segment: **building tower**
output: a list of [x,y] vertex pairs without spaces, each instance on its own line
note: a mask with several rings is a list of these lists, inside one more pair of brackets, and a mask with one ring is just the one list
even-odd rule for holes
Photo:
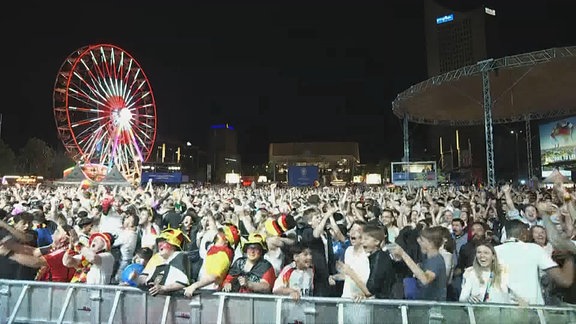
[[441,74],[490,58],[500,58],[496,10],[493,6],[486,5],[486,1],[466,1],[466,6],[447,0],[425,0],[425,31],[427,58],[427,70],[429,78]]
[[209,152],[209,164],[207,170],[207,180],[213,183],[221,183],[225,181],[225,173],[240,173],[241,165],[240,155],[238,153],[238,143],[236,130],[230,124],[219,124],[210,126],[210,132],[209,141],[210,145]]

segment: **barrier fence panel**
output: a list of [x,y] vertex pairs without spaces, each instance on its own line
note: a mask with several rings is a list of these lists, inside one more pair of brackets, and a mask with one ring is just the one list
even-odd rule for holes
[[204,292],[189,299],[182,296],[151,296],[135,288],[116,286],[99,286],[45,282],[0,280],[0,323],[67,323],[82,324],[111,323],[173,323],[177,324],[194,323],[234,324],[241,323],[273,323],[277,324],[296,323],[305,324],[384,323],[400,323],[404,324],[423,323],[429,324],[454,323],[487,324],[504,323],[539,324],[576,323],[576,308],[571,306],[561,307],[521,307],[513,305],[442,303],[406,300],[366,300],[360,303],[355,303],[348,299],[311,297],[296,302],[287,297],[261,294],[216,293]]

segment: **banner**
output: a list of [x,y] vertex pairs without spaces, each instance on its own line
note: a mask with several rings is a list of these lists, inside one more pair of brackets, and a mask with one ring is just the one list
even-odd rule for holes
[[288,184],[291,186],[314,186],[314,181],[318,180],[319,175],[318,166],[289,166],[288,169]]
[[182,183],[182,172],[174,172],[170,173],[166,172],[143,172],[142,177],[141,183],[146,184],[151,178],[153,183],[170,184],[178,184]]
[[576,117],[571,117],[545,124],[540,125],[540,134],[541,160],[542,167],[553,163],[576,160],[576,156],[575,152],[576,146],[576,135],[574,134],[574,130],[576,123]]

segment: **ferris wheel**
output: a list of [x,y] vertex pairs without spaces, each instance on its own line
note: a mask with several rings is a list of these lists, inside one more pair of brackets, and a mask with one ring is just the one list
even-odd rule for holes
[[140,178],[142,163],[148,159],[152,152],[156,134],[157,121],[155,99],[149,82],[139,63],[129,54],[117,46],[106,44],[98,44],[80,48],[68,56],[58,72],[54,88],[53,99],[54,115],[59,136],[69,154],[77,162],[101,164],[110,167],[115,166],[129,179]]

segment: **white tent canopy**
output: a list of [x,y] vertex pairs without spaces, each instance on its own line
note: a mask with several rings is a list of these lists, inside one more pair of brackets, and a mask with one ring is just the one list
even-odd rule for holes
[[55,184],[62,185],[78,185],[82,183],[83,181],[88,180],[82,169],[80,164],[77,164],[69,174],[68,174],[63,178],[54,182]]
[[555,168],[548,177],[545,178],[542,182],[542,183],[547,184],[562,183],[566,184],[567,183],[573,183],[569,178],[561,174],[558,169]]
[[98,183],[98,184],[102,185],[115,186],[128,186],[132,185],[130,183],[122,174],[116,167],[112,167],[108,174],[105,176],[103,180]]

